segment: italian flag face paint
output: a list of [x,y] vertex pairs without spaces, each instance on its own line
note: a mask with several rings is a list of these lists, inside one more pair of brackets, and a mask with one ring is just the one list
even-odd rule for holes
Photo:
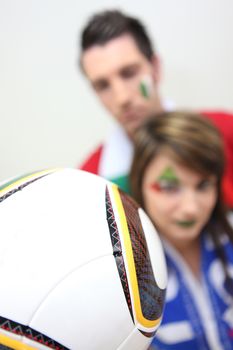
[[175,172],[171,167],[167,167],[164,171],[160,176],[158,179],[158,181],[169,181],[178,183],[179,181],[178,177],[176,176]]
[[151,188],[156,191],[160,192],[165,188],[168,186],[172,185],[176,185],[175,186],[179,184],[179,180],[175,173],[175,172],[171,167],[167,167],[163,172],[155,181],[152,185],[151,183]]
[[139,85],[139,89],[141,94],[144,98],[149,99],[151,95],[153,83],[152,78],[150,75],[145,75],[141,81]]

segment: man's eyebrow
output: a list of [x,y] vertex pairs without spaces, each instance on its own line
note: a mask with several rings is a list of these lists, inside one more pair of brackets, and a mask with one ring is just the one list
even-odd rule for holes
[[119,70],[120,72],[128,69],[138,69],[139,68],[139,64],[137,63],[129,63],[129,64],[122,66]]
[[[118,70],[118,71],[120,74],[125,71],[133,69],[132,70],[137,70],[139,67],[139,63],[135,62],[137,63],[131,63],[121,66]],[[91,81],[92,86],[94,86],[94,87],[104,83],[104,84],[108,83],[108,78],[103,76],[98,76],[100,77],[97,77],[92,80]]]

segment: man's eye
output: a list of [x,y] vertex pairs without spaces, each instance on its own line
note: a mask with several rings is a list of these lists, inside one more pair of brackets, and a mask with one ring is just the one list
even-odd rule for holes
[[126,79],[134,77],[137,73],[138,72],[138,68],[134,67],[129,67],[131,68],[124,69],[121,71],[121,75],[123,79],[124,78]]
[[108,89],[109,85],[108,82],[104,81],[99,81],[101,82],[97,82],[93,84],[94,89],[98,92],[100,92]]

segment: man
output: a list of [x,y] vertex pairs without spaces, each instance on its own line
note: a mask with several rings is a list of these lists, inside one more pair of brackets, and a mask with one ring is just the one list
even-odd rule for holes
[[[117,10],[99,12],[91,18],[82,32],[81,41],[81,66],[84,73],[103,104],[117,122],[118,126],[87,160],[81,167],[81,169],[98,174],[116,183],[124,190],[129,192],[128,179],[128,174],[131,164],[133,148],[131,141],[135,130],[149,117],[170,107],[160,98],[159,89],[160,71],[158,58],[153,48],[149,37],[144,26],[138,19],[128,16]],[[223,186],[225,190],[225,202],[233,208],[233,136],[233,116],[226,113],[210,112],[204,114],[216,124],[223,136],[226,150],[227,164],[226,174]]]

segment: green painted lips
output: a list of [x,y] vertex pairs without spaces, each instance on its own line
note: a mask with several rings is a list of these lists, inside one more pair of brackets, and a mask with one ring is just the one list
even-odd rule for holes
[[186,221],[176,221],[176,223],[177,225],[182,227],[187,228],[194,226],[196,224],[196,220],[188,220]]

